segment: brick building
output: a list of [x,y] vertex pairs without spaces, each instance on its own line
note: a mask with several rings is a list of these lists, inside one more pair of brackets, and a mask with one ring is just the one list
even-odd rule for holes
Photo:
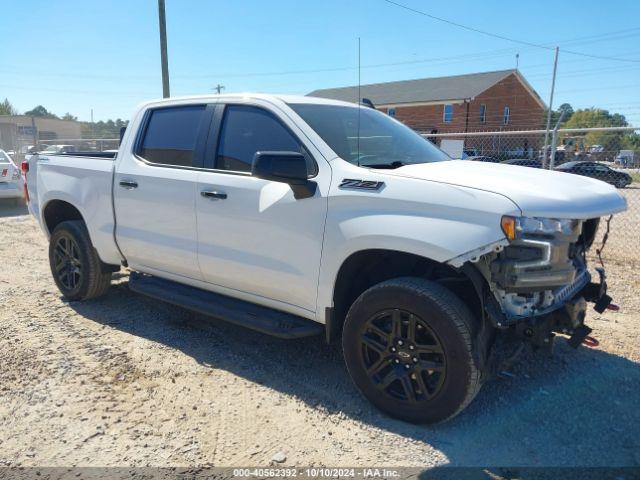
[[[545,105],[537,93],[518,70],[508,70],[443,77],[401,81],[364,85],[359,88],[361,96],[372,101],[376,108],[394,117],[419,132],[428,133],[466,132],[512,130],[527,130],[543,128]],[[358,103],[358,86],[315,90],[308,95]],[[530,138],[521,137],[524,149],[537,146],[540,137],[535,136]],[[470,136],[464,148],[475,148],[474,141]]]

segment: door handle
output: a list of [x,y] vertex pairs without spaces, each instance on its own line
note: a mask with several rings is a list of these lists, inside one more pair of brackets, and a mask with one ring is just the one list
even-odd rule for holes
[[227,198],[227,194],[222,192],[215,191],[211,191],[203,190],[205,191],[201,191],[201,196],[211,199],[215,200],[220,199],[225,199]]
[[130,180],[121,180],[119,183],[120,186],[126,189],[133,189],[138,187],[138,183],[136,181]]

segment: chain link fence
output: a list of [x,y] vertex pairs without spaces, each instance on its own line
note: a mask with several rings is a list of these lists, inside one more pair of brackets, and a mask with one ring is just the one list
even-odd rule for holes
[[[436,144],[454,158],[460,158],[472,161],[513,164],[525,168],[546,168],[570,174],[594,178],[614,185],[627,200],[629,210],[614,217],[611,223],[611,231],[603,257],[618,261],[640,263],[640,128],[604,128],[562,129],[550,133],[545,148],[545,130],[477,132],[469,133],[420,133],[426,138]],[[595,246],[600,247],[606,228],[606,222],[602,221]]]
[[[548,135],[548,143],[545,149],[545,130],[476,132],[422,133],[424,137],[436,144],[454,158],[460,158],[472,161],[513,164],[525,168],[547,168],[571,174],[595,178],[615,186],[627,200],[629,210],[615,216],[611,223],[611,231],[605,251],[605,258],[640,264],[640,129],[630,128],[561,129]],[[101,152],[118,149],[119,138],[77,139],[38,140],[36,147],[33,141],[22,141],[12,156],[19,163],[24,156],[35,151],[47,151],[69,153],[76,151],[92,151]],[[606,223],[602,221],[596,242],[601,243],[606,229]]]
[[119,143],[119,138],[110,138],[84,139],[74,138],[70,139],[66,138],[57,138],[52,140],[44,139],[40,139],[36,142],[22,139],[17,144],[17,148],[9,152],[14,160],[18,162],[24,160],[25,156],[37,152],[62,153],[71,153],[79,151],[86,152],[94,152],[114,151],[118,149]]

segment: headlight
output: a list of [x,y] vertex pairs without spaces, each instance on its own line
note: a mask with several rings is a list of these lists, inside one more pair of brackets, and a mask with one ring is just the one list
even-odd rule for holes
[[512,241],[524,234],[551,235],[555,236],[558,234],[570,235],[574,230],[579,222],[578,220],[564,219],[558,219],[531,217],[521,217],[503,216],[501,219],[501,227],[507,239]]

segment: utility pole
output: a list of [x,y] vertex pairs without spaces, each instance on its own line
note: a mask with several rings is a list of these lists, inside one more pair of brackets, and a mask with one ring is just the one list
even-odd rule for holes
[[516,70],[518,70],[519,64],[519,53],[516,53]]
[[546,168],[547,164],[547,153],[548,145],[549,133],[551,122],[551,118],[553,107],[553,101],[556,78],[557,64],[558,61],[559,47],[556,47],[555,50],[554,65],[553,70],[552,83],[549,103],[548,108],[547,120],[545,134],[543,154],[542,164],[542,168]]
[[161,62],[162,70],[162,76],[163,98],[167,98],[170,97],[168,62],[167,49],[166,27],[165,6],[165,0],[158,0],[159,25],[160,37]]
[[33,140],[33,144],[35,151],[39,150],[38,142],[39,144],[39,135],[37,130],[34,116],[31,116],[31,124]]
[[95,131],[94,116],[94,112],[92,108],[91,110],[91,137],[92,139],[95,138]]
[[225,86],[218,83],[214,88],[217,92],[217,94],[220,94],[223,89],[225,89]]
[[552,133],[552,141],[550,157],[550,169],[553,169],[555,166],[555,159],[557,150],[558,132],[561,123],[565,116],[566,112],[565,110],[561,110],[559,118]]

